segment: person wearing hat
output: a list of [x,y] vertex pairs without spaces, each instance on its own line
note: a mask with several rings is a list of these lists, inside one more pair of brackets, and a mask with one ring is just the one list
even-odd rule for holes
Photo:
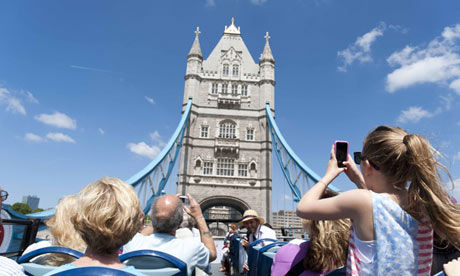
[[243,215],[243,219],[240,221],[240,225],[245,227],[248,231],[248,241],[244,240],[243,246],[247,249],[248,245],[254,241],[261,239],[265,239],[267,238],[276,240],[276,232],[267,226],[263,225],[265,221],[264,218],[260,217],[255,210],[250,209],[245,211]]
[[[255,210],[249,209],[244,212],[243,217],[239,224],[247,229],[248,233],[246,238],[241,241],[241,243],[246,250],[247,251],[251,243],[257,240],[262,239],[267,239],[267,238],[276,240],[276,232],[270,228],[264,225],[265,220],[261,217],[258,214]],[[247,260],[243,268],[249,271]],[[264,246],[272,242],[262,242],[261,245]]]

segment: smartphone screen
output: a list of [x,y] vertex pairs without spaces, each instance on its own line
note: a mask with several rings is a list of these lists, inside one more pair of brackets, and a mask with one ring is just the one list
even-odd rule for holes
[[335,144],[335,152],[336,158],[338,162],[338,167],[345,167],[344,163],[342,162],[347,161],[348,151],[348,142],[344,141],[336,141]]

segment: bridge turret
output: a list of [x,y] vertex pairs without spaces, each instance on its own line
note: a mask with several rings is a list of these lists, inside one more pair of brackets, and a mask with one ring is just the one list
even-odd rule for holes
[[195,32],[196,36],[190,51],[187,56],[187,63],[185,79],[185,87],[184,100],[184,104],[186,104],[188,99],[191,98],[197,97],[199,92],[201,80],[200,74],[202,70],[203,57],[200,46],[199,37],[200,32],[198,26]]
[[266,103],[270,103],[270,107],[274,107],[274,95],[275,77],[274,75],[275,63],[269,43],[270,36],[269,36],[268,31],[265,36],[266,41],[265,45],[264,50],[259,59],[260,79],[259,84],[261,97],[259,98],[266,101],[260,103],[262,107]]

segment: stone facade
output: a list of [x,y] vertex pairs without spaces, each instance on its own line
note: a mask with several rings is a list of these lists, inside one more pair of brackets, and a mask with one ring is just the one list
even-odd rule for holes
[[265,104],[269,103],[274,113],[274,61],[269,44],[267,32],[265,47],[258,64],[255,63],[241,37],[240,28],[235,26],[232,19],[232,24],[225,28],[223,36],[207,59],[203,60],[198,36],[200,32],[197,28],[195,41],[187,57],[187,66],[184,93],[184,109],[188,99],[194,100],[181,152],[178,182],[178,192],[191,194],[201,205],[204,210],[216,206],[228,206],[241,212],[249,208],[254,209],[269,222],[271,221],[272,161],[271,139],[265,114]]

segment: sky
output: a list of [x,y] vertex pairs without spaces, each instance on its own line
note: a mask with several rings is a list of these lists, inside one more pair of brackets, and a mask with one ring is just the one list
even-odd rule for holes
[[[23,195],[38,195],[41,208],[53,207],[62,196],[75,193],[89,183],[104,176],[116,176],[126,180],[146,166],[167,142],[180,120],[187,54],[194,40],[196,26],[201,27],[200,43],[204,58],[208,57],[233,17],[253,58],[257,63],[265,43],[265,33],[270,32],[270,45],[276,62],[275,112],[277,124],[290,146],[308,166],[321,176],[325,171],[331,145],[336,140],[349,140],[351,152],[361,150],[362,141],[369,131],[381,124],[398,126],[426,137],[441,154],[440,161],[447,167],[456,183],[460,186],[460,15],[460,2],[451,0],[439,1],[294,0],[290,1],[259,0],[133,1],[102,0],[98,1],[28,1],[0,1],[0,186],[10,193],[8,204],[21,201]],[[341,176],[333,184],[344,190],[354,188],[346,178]],[[274,168],[274,189],[280,189],[279,171]],[[287,191],[278,199],[285,204],[291,197]],[[460,187],[452,192],[460,199]]]

